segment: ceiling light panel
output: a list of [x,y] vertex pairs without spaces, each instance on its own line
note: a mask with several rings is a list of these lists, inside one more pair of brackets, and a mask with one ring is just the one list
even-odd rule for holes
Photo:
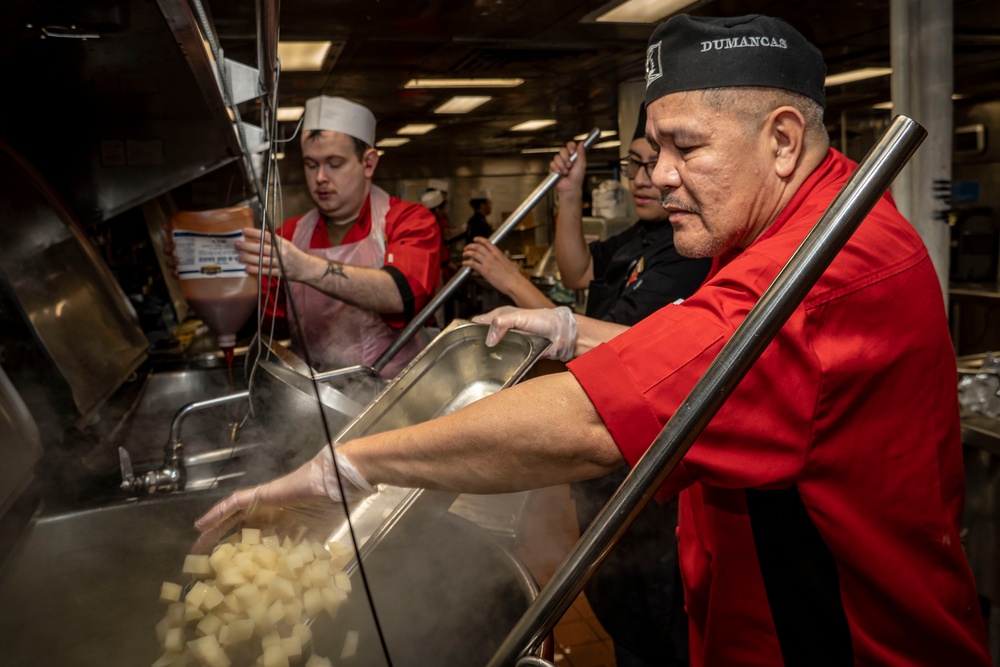
[[613,140],[611,141],[607,141],[594,144],[593,147],[595,149],[601,149],[618,147],[622,144],[620,140]]
[[[611,130],[605,130],[600,132],[598,139],[602,139],[613,136],[617,136],[617,131]],[[589,135],[589,133],[582,133],[574,137],[574,140],[579,141],[586,139]]]
[[397,130],[397,134],[404,135],[423,135],[435,129],[438,126],[434,124],[408,124]]
[[890,75],[892,72],[892,68],[885,68],[869,67],[831,75],[826,77],[825,84],[828,87],[874,78]]
[[536,119],[523,122],[510,128],[511,131],[532,131],[544,128],[556,124],[556,120],[552,119]]
[[518,86],[524,83],[524,79],[520,78],[463,78],[441,79],[420,79],[416,78],[409,80],[403,87],[407,89],[431,89],[454,88],[509,88]]
[[628,0],[599,15],[595,20],[599,22],[638,23],[655,23],[667,16],[678,12],[696,3],[696,1],[688,0]]
[[455,96],[445,103],[434,109],[434,113],[443,114],[457,114],[468,113],[491,100],[491,96]]
[[279,107],[276,114],[278,122],[297,122],[301,117],[305,107],[299,106],[293,107]]
[[404,137],[389,137],[376,142],[376,147],[383,148],[400,146],[409,142],[411,139]]
[[281,71],[321,71],[332,45],[332,41],[312,41],[288,42],[278,41],[278,55]]
[[531,148],[523,149],[520,152],[523,154],[552,154],[557,153],[563,148],[560,146],[554,146],[552,147]]

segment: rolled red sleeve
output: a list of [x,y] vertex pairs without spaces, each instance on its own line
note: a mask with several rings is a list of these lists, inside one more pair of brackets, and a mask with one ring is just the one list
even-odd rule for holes
[[439,226],[433,214],[423,206],[391,197],[389,212],[386,219],[386,245],[385,268],[395,275],[403,277],[410,293],[397,281],[404,303],[404,314],[383,315],[384,320],[393,328],[401,328],[426,305],[440,284],[440,259],[441,237]]

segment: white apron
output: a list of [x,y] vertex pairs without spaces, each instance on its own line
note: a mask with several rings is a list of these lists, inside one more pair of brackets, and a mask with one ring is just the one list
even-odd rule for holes
[[[315,370],[329,370],[348,366],[373,364],[395,339],[398,332],[389,327],[378,313],[349,304],[302,283],[289,281],[286,286],[300,320],[296,322],[290,311],[288,319],[293,342],[304,341]],[[386,247],[385,224],[389,206],[389,194],[373,184],[370,195],[371,227],[369,235],[357,242],[324,249],[309,248],[311,237],[320,217],[317,210],[313,209],[299,220],[291,242],[298,248],[323,259],[366,268],[381,268],[384,264]],[[426,344],[427,337],[419,333],[391,359],[382,372],[383,377],[393,378]]]

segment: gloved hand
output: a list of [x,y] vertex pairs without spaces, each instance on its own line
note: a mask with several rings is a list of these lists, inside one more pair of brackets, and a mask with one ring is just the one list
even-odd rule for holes
[[521,309],[510,306],[503,306],[487,313],[473,317],[472,321],[491,325],[485,341],[488,347],[495,346],[508,330],[513,329],[549,338],[551,344],[544,354],[546,358],[568,361],[574,357],[577,339],[577,325],[573,312],[566,306],[538,309]]
[[234,527],[245,522],[257,525],[269,525],[289,521],[329,531],[333,516],[343,516],[337,504],[343,501],[341,489],[348,495],[369,495],[375,491],[345,456],[337,452],[335,467],[330,447],[326,446],[312,459],[291,473],[259,486],[238,491],[219,502],[195,522],[195,527],[201,534],[195,545],[195,551],[207,551]]

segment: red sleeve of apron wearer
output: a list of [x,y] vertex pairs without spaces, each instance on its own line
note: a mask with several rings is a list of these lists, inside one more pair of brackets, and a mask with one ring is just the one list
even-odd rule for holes
[[[683,304],[666,306],[616,338],[573,361],[568,366],[589,397],[630,467],[635,465],[751,309],[777,269],[769,259],[745,265],[739,275],[724,268]],[[662,502],[696,481],[724,488],[778,488],[797,475],[804,461],[818,383],[812,358],[801,350],[803,318],[800,308],[736,388],[656,496]],[[773,395],[778,389],[792,400],[774,401]]]
[[[418,313],[428,302],[440,285],[440,264],[441,232],[435,216],[424,206],[392,197],[386,220],[386,250],[385,267],[393,266],[402,273],[411,289],[413,300],[413,314]],[[402,314],[382,315],[385,322],[394,328],[402,328],[408,321]]]

